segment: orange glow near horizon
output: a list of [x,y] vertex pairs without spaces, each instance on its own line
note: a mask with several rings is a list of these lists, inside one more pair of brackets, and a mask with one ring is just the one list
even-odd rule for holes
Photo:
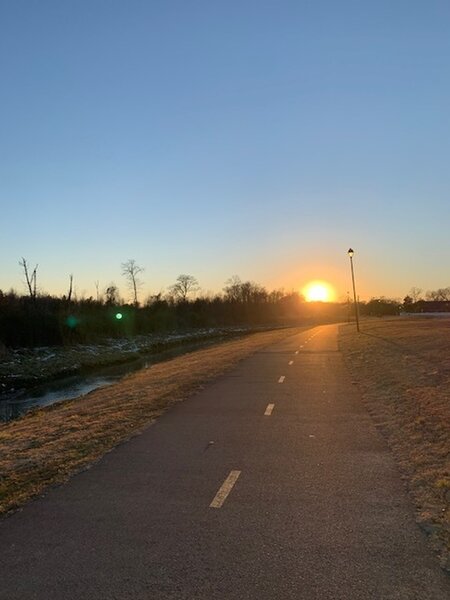
[[324,281],[316,280],[310,282],[303,287],[302,292],[307,302],[314,302],[318,301],[323,302],[331,302],[335,300],[335,292],[332,286],[328,283]]

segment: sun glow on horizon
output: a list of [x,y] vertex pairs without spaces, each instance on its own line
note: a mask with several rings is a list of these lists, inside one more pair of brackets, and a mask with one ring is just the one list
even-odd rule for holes
[[335,298],[335,292],[332,286],[328,283],[324,281],[317,280],[309,282],[302,290],[302,292],[307,302],[332,302]]

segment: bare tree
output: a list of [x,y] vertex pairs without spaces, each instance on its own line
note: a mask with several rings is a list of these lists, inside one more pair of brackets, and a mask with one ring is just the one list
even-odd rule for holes
[[171,293],[177,300],[182,301],[186,301],[189,294],[200,290],[197,279],[190,275],[182,274],[177,277],[176,283],[169,288]]
[[116,286],[112,281],[105,291],[106,301],[107,306],[108,305],[117,305],[119,301],[119,291],[117,286]]
[[73,274],[70,274],[69,277],[69,288],[67,297],[67,301],[70,303],[72,297],[73,287]]
[[421,288],[416,287],[412,287],[409,292],[408,296],[412,299],[413,303],[416,303],[419,299],[420,301],[420,297],[423,291]]
[[142,267],[138,266],[134,259],[130,259],[121,265],[122,269],[122,274],[127,278],[128,284],[131,289],[133,293],[133,301],[135,306],[138,306],[139,302],[138,301],[137,290],[142,284],[142,283],[137,276],[145,270]]
[[162,290],[156,294],[151,295],[153,294],[148,295],[145,301],[145,306],[148,307],[152,306],[154,304],[162,301],[163,294]]
[[226,285],[224,288],[225,298],[232,301],[244,303],[259,302],[267,301],[269,297],[267,290],[262,286],[256,283],[250,281],[242,282],[240,278],[235,275],[226,281]]
[[222,289],[225,293],[225,297],[229,300],[235,301],[239,301],[241,298],[241,290],[242,282],[239,276],[234,275],[226,281],[226,286]]
[[439,301],[446,301],[450,300],[450,287],[446,287],[448,288],[440,288],[436,290],[427,292],[426,296],[428,300]]
[[29,292],[31,298],[36,298],[37,292],[37,271],[38,265],[36,265],[30,277],[29,268],[26,259],[22,257],[22,261],[19,261],[19,265],[24,269],[25,278],[26,282]]

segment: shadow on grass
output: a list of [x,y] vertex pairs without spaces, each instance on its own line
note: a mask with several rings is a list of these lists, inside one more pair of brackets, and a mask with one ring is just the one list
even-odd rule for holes
[[364,331],[360,331],[360,334],[384,342],[397,350],[401,353],[406,357],[412,356],[416,358],[425,362],[430,365],[435,366],[435,360],[431,358],[426,354],[414,349],[409,346],[404,345],[391,339],[378,335]]

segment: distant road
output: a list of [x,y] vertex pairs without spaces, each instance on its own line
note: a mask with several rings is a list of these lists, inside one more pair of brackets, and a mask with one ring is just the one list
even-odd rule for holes
[[450,319],[450,312],[425,312],[419,313],[401,312],[400,315],[402,317],[424,317],[445,318]]
[[177,405],[143,433],[105,456],[97,465],[0,522],[0,599],[5,600],[237,600],[245,599],[264,600],[449,600],[450,580],[439,567],[414,519],[413,510],[385,442],[375,429],[344,366],[337,344],[337,326],[321,326],[288,338],[253,355],[186,402]]

